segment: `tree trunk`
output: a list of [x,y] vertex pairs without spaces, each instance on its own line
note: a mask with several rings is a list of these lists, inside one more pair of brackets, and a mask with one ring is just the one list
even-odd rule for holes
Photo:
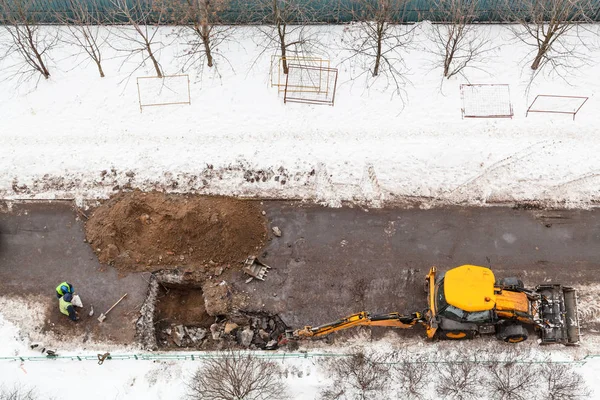
[[383,23],[379,22],[377,24],[377,49],[376,54],[375,65],[373,71],[373,75],[374,77],[378,76],[379,72],[381,59],[382,55],[382,45],[383,27]]
[[197,10],[195,25],[194,29],[201,38],[203,44],[208,67],[213,67],[213,58],[211,48],[211,35],[210,37],[211,27],[209,21],[210,16],[211,12],[210,4],[210,0],[198,0],[196,4]]
[[210,42],[210,37],[209,28],[207,24],[203,24],[202,29],[202,39],[204,47],[207,60],[207,64],[209,68],[213,66],[213,59],[211,51]]
[[453,57],[455,53],[457,45],[457,42],[460,36],[458,34],[455,39],[455,32],[453,28],[448,34],[448,40],[445,45],[444,73],[444,77],[447,77],[449,80],[450,67],[452,63]]
[[45,79],[49,79],[50,74],[43,60],[41,55],[37,49],[36,42],[34,42],[34,34],[27,24],[25,27],[27,32],[27,41],[30,48],[33,52],[37,62],[37,68],[39,72],[43,75]]
[[545,55],[550,49],[550,41],[554,35],[553,30],[549,29],[548,34],[544,37],[544,41],[538,47],[538,51],[534,60],[531,66],[531,70],[537,70],[541,63]]
[[286,58],[286,48],[285,35],[286,25],[282,18],[277,0],[273,0],[272,6],[273,10],[274,22],[276,26],[279,38],[279,42],[281,51],[282,62],[282,66],[284,74],[288,75],[288,66]]
[[543,47],[541,48],[539,48],[535,58],[531,66],[532,71],[533,70],[537,70],[543,58],[546,51]]
[[156,71],[157,77],[162,78],[163,76],[160,66],[154,56],[151,49],[150,44],[147,43],[146,48],[151,59],[153,63],[154,67]]
[[284,36],[280,36],[281,51],[282,61],[282,65],[284,74],[288,75],[288,68],[286,56],[286,51],[285,40]]
[[41,69],[40,73],[41,72],[45,79],[49,79],[50,74],[41,57],[41,55],[39,55],[36,49],[34,49],[36,57],[38,61],[39,65]]
[[99,61],[95,61],[97,65],[99,73],[101,78],[104,78],[105,76],[105,75],[102,68],[101,63]]
[[450,64],[451,64],[451,56],[449,55],[447,55],[445,60],[444,63],[444,77],[448,77]]

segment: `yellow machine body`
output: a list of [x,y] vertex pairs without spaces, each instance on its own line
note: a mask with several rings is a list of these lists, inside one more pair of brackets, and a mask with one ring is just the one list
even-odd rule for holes
[[448,304],[468,312],[485,311],[493,309],[496,303],[496,298],[494,288],[495,278],[493,273],[490,269],[483,267],[471,265],[465,265],[449,270],[446,274],[444,280],[444,294]]
[[[489,268],[472,265],[463,265],[447,271],[443,276],[438,277],[436,267],[431,267],[426,277],[426,285],[428,308],[422,313],[417,312],[407,315],[392,313],[376,315],[363,311],[324,325],[314,327],[306,326],[302,329],[286,332],[287,338],[293,339],[324,336],[330,333],[356,326],[383,326],[401,328],[410,328],[418,323],[425,326],[428,338],[441,337],[453,339],[469,338],[479,334],[495,333],[499,339],[514,343],[527,339],[527,331],[518,324],[534,325],[539,332],[543,343],[552,343],[575,344],[579,342],[579,331],[577,319],[577,298],[574,289],[555,285],[541,285],[532,290],[524,288],[522,282],[515,278],[505,278],[497,282],[493,272]],[[561,304],[559,312],[555,312],[552,307]]]

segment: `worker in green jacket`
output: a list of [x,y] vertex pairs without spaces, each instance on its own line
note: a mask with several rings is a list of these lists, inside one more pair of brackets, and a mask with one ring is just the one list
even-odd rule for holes
[[74,291],[73,285],[65,281],[65,282],[60,283],[56,288],[56,292],[57,296],[59,299],[65,295],[66,293],[70,293],[71,295],[75,292]]
[[76,321],[79,319],[75,310],[74,307],[71,302],[72,300],[72,294],[67,292],[66,294],[59,299],[59,308],[61,312],[62,313],[68,316],[72,321]]

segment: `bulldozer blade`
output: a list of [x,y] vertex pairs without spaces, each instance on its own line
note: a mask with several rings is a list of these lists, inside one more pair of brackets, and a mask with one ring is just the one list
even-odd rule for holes
[[564,299],[565,303],[565,308],[567,324],[567,328],[568,344],[577,344],[580,339],[580,330],[578,318],[578,309],[577,296],[576,291],[572,288],[563,288]]
[[541,336],[542,344],[559,343],[570,345],[574,345],[579,343],[580,337],[576,291],[572,288],[559,285],[541,285],[536,288],[536,292],[540,294],[539,313],[540,320],[538,326]]

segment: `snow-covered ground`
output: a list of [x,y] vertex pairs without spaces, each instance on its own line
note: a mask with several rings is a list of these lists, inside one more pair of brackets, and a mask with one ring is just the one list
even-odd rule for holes
[[[341,62],[348,53],[340,49],[344,26],[315,27],[326,46],[317,55],[331,60],[331,66],[339,68],[338,88],[334,107],[283,103],[282,95],[269,85],[270,53],[256,59],[262,49],[255,27],[237,30],[235,40],[219,47],[233,67],[220,59],[220,78],[206,70],[201,81],[196,71],[188,71],[191,79],[191,105],[148,107],[140,112],[135,77],[153,75],[150,63],[129,76],[137,65],[134,61],[122,65],[114,50],[105,46],[105,78],[99,78],[95,65],[71,56],[79,50],[63,43],[51,52],[51,79],[17,84],[15,79],[0,81],[0,198],[96,198],[109,196],[117,186],[230,195],[313,199],[334,205],[343,200],[385,199],[389,200],[420,199],[425,205],[538,200],[544,202],[563,202],[572,206],[590,206],[598,197],[599,170],[596,161],[600,149],[598,101],[596,94],[600,89],[597,65],[600,53],[597,47],[586,50],[591,63],[574,71],[568,83],[556,75],[538,77],[528,93],[530,49],[514,39],[507,26],[482,26],[477,28],[490,36],[493,49],[478,69],[466,70],[470,83],[509,83],[514,115],[513,119],[461,119],[460,84],[468,82],[462,76],[443,81],[438,57],[423,49],[433,47],[428,35],[431,25],[420,25],[411,44],[403,54],[408,83],[400,97],[381,80],[370,87],[363,78],[352,79],[361,69],[349,61]],[[569,114],[531,114],[525,118],[525,110],[537,94],[589,96],[574,121]],[[173,28],[161,28],[159,59],[167,74],[181,73],[183,46],[172,34]],[[14,60],[5,60],[0,66],[1,77],[9,76]],[[598,44],[597,36],[587,31],[583,34],[588,45]]]
[[[133,359],[133,354],[143,354],[129,349],[108,348],[96,351],[79,349],[65,350],[55,347],[60,357],[56,359],[41,358],[40,349],[44,343],[33,349],[29,348],[32,342],[21,336],[18,328],[0,315],[0,339],[3,343],[0,361],[1,383],[5,388],[20,387],[34,389],[41,398],[58,398],[63,397],[66,385],[71,396],[93,399],[179,399],[189,392],[188,385],[196,369],[202,366],[203,361],[189,358],[192,353],[147,354],[154,359]],[[600,384],[597,379],[600,368],[600,356],[592,356],[599,345],[589,342],[580,347],[553,346],[540,348],[534,340],[516,345],[501,344],[492,339],[480,339],[469,342],[467,348],[465,342],[448,342],[428,343],[423,339],[407,339],[400,341],[393,335],[373,343],[360,335],[341,346],[317,346],[306,353],[284,353],[280,352],[256,353],[261,357],[268,357],[280,366],[282,380],[291,399],[317,399],[321,391],[332,384],[331,371],[327,363],[340,354],[362,352],[366,354],[398,352],[414,356],[427,367],[435,368],[436,362],[442,361],[439,354],[445,354],[449,362],[454,357],[465,360],[505,360],[507,348],[519,348],[520,354],[515,360],[522,362],[533,362],[532,367],[538,362],[550,359],[555,362],[568,363],[575,372],[582,375],[590,392],[589,398],[594,398],[600,391]],[[435,391],[435,372],[431,373],[424,390],[427,398],[440,398]],[[398,394],[395,382],[386,383],[387,389],[377,394],[382,398],[397,398]],[[118,359],[105,361],[102,365],[98,365],[96,355],[107,350]],[[475,362],[481,373],[485,374],[485,368]],[[130,355],[130,359],[123,359],[123,355]],[[212,356],[222,356],[215,352]],[[179,361],[173,356],[180,356]]]
[[[478,29],[489,33],[495,48],[480,69],[466,71],[471,83],[509,83],[514,114],[513,119],[461,119],[460,83],[467,83],[463,77],[443,81],[434,55],[423,50],[431,45],[426,31],[432,27],[424,23],[417,31],[411,47],[404,54],[408,83],[400,97],[381,81],[368,88],[364,79],[351,79],[357,72],[340,49],[344,26],[317,27],[327,50],[314,54],[331,60],[331,65],[340,69],[335,107],[283,103],[282,94],[269,85],[270,53],[256,60],[261,50],[255,28],[240,28],[235,41],[222,45],[219,51],[227,56],[234,70],[221,62],[219,78],[206,71],[201,79],[191,70],[191,104],[144,108],[140,113],[135,77],[153,75],[151,64],[145,66],[129,77],[136,63],[121,64],[113,49],[106,47],[105,78],[99,78],[94,65],[71,56],[78,50],[63,43],[51,53],[51,79],[19,83],[9,77],[15,60],[7,59],[0,64],[0,199],[61,198],[100,199],[123,187],[230,195],[311,199],[335,206],[342,200],[361,201],[379,199],[397,201],[417,199],[427,206],[451,203],[477,204],[508,201],[536,201],[586,207],[598,200],[600,138],[597,133],[600,81],[598,74],[599,49],[589,49],[590,64],[575,71],[568,83],[556,76],[540,76],[528,92],[527,46],[513,40],[505,26],[483,26]],[[0,382],[9,386],[18,382],[36,387],[45,396],[62,397],[66,386],[69,394],[88,399],[148,398],[179,399],[186,391],[185,381],[200,363],[196,361],[110,361],[99,367],[95,361],[74,361],[59,359],[40,362],[0,360]],[[0,302],[0,357],[40,355],[28,346],[41,322],[15,304]],[[278,361],[291,372],[286,379],[295,399],[313,399],[329,381],[326,370],[313,358]],[[524,113],[536,94],[588,96],[588,100],[574,120],[568,115],[533,114],[526,118]],[[159,34],[165,46],[158,55],[166,73],[180,74],[182,45],[171,34],[172,28],[161,28]],[[579,361],[589,354],[600,354],[594,335],[577,348],[546,347],[533,350],[536,356]],[[430,355],[446,344],[427,344],[424,340],[372,343],[360,340],[343,348],[329,347],[328,352],[350,351],[356,346],[367,346],[369,350],[412,346]],[[600,358],[590,358],[578,368],[595,393],[600,393]],[[96,355],[96,346],[78,350],[55,343],[60,354]],[[468,346],[494,354],[488,342]],[[586,31],[585,42],[597,45],[597,37]],[[20,317],[29,328],[22,331],[13,324]],[[598,306],[583,310],[597,320]],[[135,353],[133,349],[109,349],[114,353]],[[597,300],[596,292],[588,290],[590,299]],[[519,346],[537,346],[534,341]]]
[[[128,347],[99,343],[83,343],[81,338],[73,338],[73,342],[47,335],[41,331],[48,311],[39,299],[31,298],[27,301],[0,298],[0,387],[10,388],[14,387],[35,388],[41,398],[61,398],[65,388],[64,378],[68,377],[70,394],[88,399],[181,399],[188,391],[188,384],[193,374],[204,363],[197,357],[222,356],[218,353],[197,353],[183,352],[155,353],[142,351],[134,344]],[[535,338],[516,345],[499,342],[492,337],[479,338],[468,342],[429,342],[424,338],[400,338],[390,331],[384,338],[372,342],[367,329],[356,328],[348,338],[333,345],[326,344],[321,341],[302,341],[302,351],[292,352],[277,351],[253,353],[269,358],[280,366],[282,380],[288,389],[291,399],[318,399],[321,391],[332,384],[330,362],[341,354],[361,352],[368,354],[388,354],[394,352],[400,355],[401,360],[408,359],[434,369],[439,361],[471,360],[485,377],[486,367],[481,365],[482,361],[506,361],[507,352],[515,349],[519,351],[516,361],[531,362],[532,368],[545,361],[565,363],[582,376],[591,392],[589,398],[595,398],[600,391],[600,383],[597,379],[600,368],[600,337],[596,335],[584,336],[580,346],[570,347],[559,345],[539,346]],[[429,399],[441,398],[436,394],[436,373],[431,371],[424,391]],[[396,382],[392,380],[379,398],[398,398]],[[52,349],[60,355],[58,359],[46,359],[39,350],[43,348]],[[98,365],[96,356],[109,351],[115,358]],[[582,303],[597,303],[597,296],[593,298],[584,292]],[[589,306],[582,311],[589,318]],[[134,359],[136,354],[147,358]]]

